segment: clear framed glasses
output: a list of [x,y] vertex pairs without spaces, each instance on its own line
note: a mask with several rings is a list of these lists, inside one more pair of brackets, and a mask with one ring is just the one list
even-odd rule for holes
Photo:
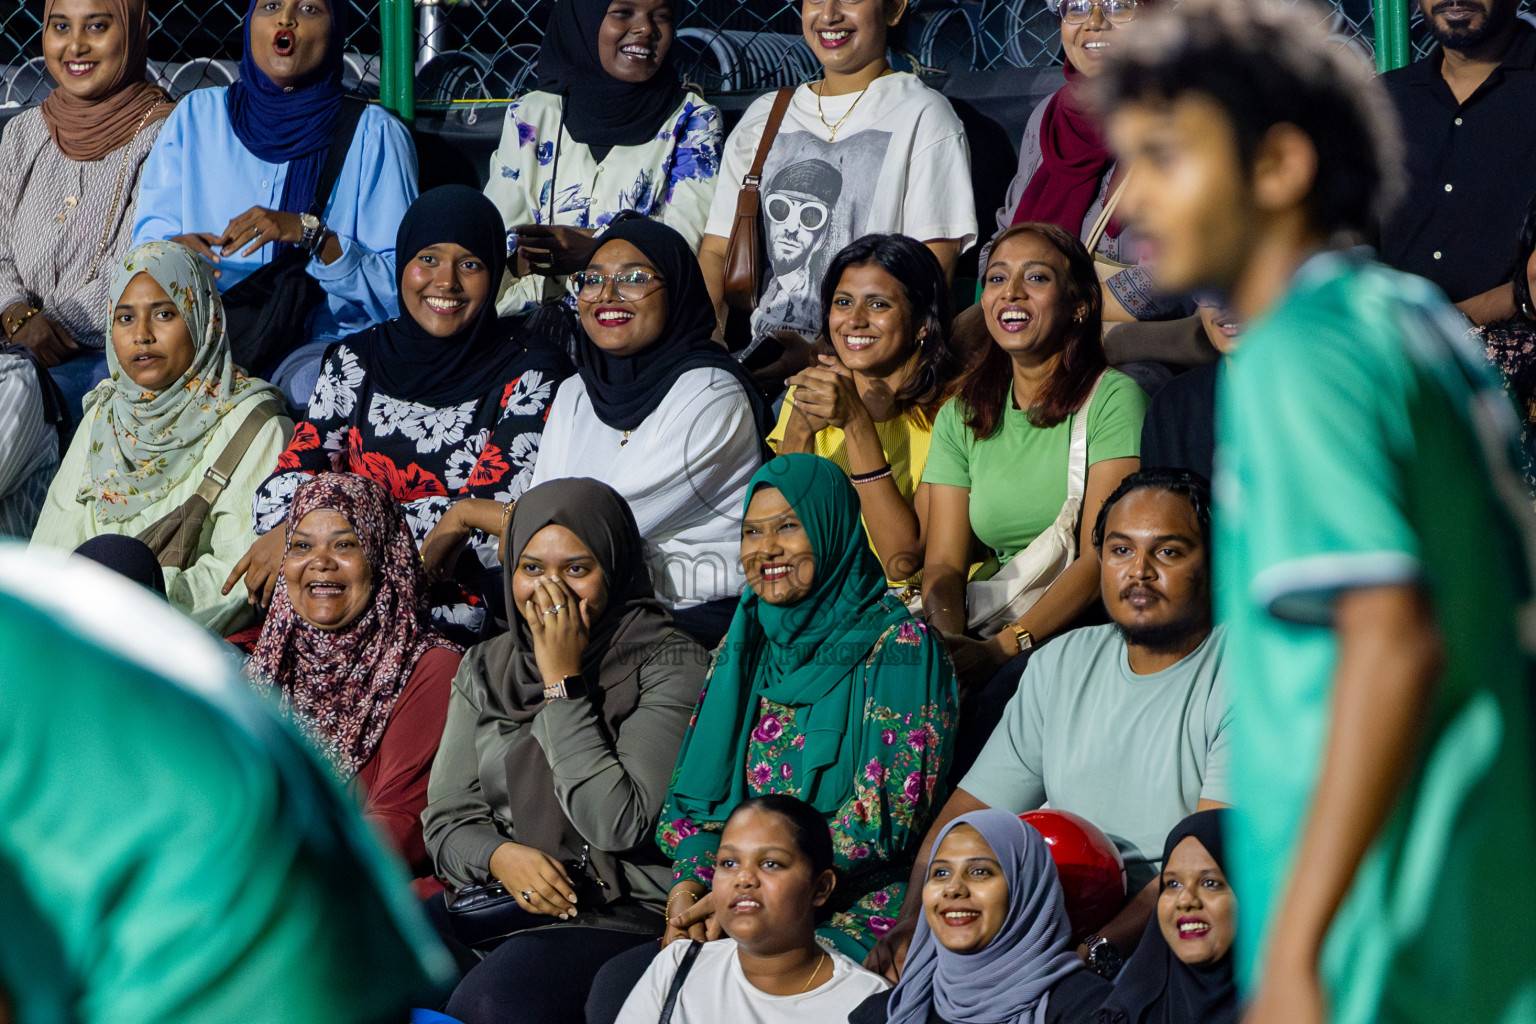
[[1059,14],[1063,22],[1070,24],[1082,24],[1090,18],[1094,7],[1098,7],[1103,15],[1108,21],[1118,24],[1133,20],[1140,5],[1136,0],[1062,0],[1059,9]]
[[608,280],[612,280],[619,299],[623,301],[635,301],[644,297],[665,284],[664,278],[650,272],[636,269],[608,274],[581,271],[571,276],[578,289],[578,298],[590,301],[600,297]]

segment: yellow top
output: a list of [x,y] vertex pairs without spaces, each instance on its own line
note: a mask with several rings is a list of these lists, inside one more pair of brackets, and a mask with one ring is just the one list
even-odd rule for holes
[[[916,487],[920,483],[929,452],[932,425],[919,409],[913,409],[890,420],[874,423],[886,460],[891,468],[893,481],[909,505],[913,503]],[[841,428],[829,425],[815,434],[814,454],[830,459],[847,473],[851,474],[845,434]],[[784,401],[777,423],[768,438],[768,444],[776,452],[785,433],[793,409],[795,389],[791,388]],[[910,581],[888,581],[894,588],[915,582],[918,576],[914,576]]]

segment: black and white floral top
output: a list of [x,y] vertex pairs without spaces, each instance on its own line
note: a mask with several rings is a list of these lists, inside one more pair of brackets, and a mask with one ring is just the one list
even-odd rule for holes
[[[402,504],[418,547],[457,498],[478,497],[504,502],[516,499],[530,484],[547,413],[558,384],[574,371],[564,355],[552,349],[528,350],[515,375],[492,393],[457,405],[434,407],[396,398],[375,389],[354,348],[342,340],[328,350],[304,420],[298,424],[273,473],[256,489],[253,505],[255,531],[262,535],[285,521],[294,492],[306,477],[328,471],[347,471],[370,477],[385,487]],[[479,594],[433,588],[433,619],[442,627],[478,633],[486,613]],[[497,538],[475,531],[470,542],[483,566],[496,567]]]

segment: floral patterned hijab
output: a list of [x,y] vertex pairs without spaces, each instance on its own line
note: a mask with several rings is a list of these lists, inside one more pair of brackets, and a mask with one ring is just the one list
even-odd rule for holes
[[375,481],[352,473],[323,473],[306,482],[297,489],[286,525],[285,546],[291,543],[295,528],[310,511],[329,508],[341,514],[355,530],[372,573],[373,591],[368,606],[356,620],[339,630],[323,630],[304,621],[292,604],[285,577],[280,576],[271,609],[245,670],[259,691],[280,690],[282,707],[293,714],[346,779],[356,775],[376,751],[393,709],[422,655],[437,645],[460,651],[431,627],[424,603],[426,587],[416,546],[400,505]]
[[[221,453],[206,450],[222,418],[244,403],[269,396],[281,401],[281,393],[266,382],[245,377],[233,366],[220,295],[206,264],[190,250],[172,241],[153,241],[134,247],[114,274],[109,293],[107,358],[110,375],[84,398],[84,410],[101,407],[90,423],[91,445],[77,500],[92,505],[97,524],[119,523],[133,519],[158,502]],[[152,277],[175,303],[196,345],[192,364],[176,382],[159,392],[141,390],[123,370],[110,339],[114,308],[133,279],[142,272]]]

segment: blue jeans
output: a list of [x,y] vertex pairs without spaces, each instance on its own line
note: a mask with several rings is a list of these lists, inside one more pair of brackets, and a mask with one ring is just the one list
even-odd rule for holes
[[95,385],[109,376],[106,350],[86,348],[74,357],[58,366],[47,371],[63,393],[70,420],[70,434],[81,419],[83,398]]
[[305,413],[320,372],[324,352],[334,342],[330,340],[319,340],[302,345],[287,354],[272,371],[267,380],[283,392],[291,408],[301,416]]

